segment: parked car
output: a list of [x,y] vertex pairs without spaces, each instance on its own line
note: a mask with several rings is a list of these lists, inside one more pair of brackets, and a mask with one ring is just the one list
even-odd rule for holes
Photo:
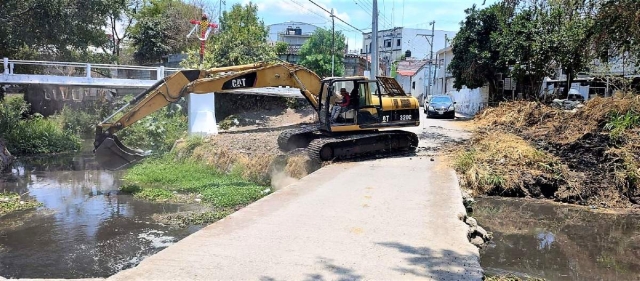
[[440,117],[454,119],[455,117],[455,109],[454,105],[457,104],[449,96],[443,95],[433,96],[425,103],[424,110],[425,114],[427,114],[427,118],[434,117]]

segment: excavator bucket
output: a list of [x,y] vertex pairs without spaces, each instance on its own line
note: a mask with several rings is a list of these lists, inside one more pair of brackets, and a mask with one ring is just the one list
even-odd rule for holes
[[117,170],[122,169],[133,163],[134,163],[142,159],[147,155],[143,151],[131,149],[127,147],[114,135],[106,137],[98,147],[96,147],[94,151],[96,160],[101,167],[110,170]]

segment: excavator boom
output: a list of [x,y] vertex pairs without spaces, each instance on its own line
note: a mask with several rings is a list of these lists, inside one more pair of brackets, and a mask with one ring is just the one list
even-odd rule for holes
[[[321,79],[313,72],[300,66],[282,62],[274,64],[260,63],[218,68],[214,68],[207,70],[183,70],[161,80],[148,89],[137,96],[127,104],[96,126],[96,133],[94,145],[96,158],[106,169],[119,169],[146,156],[142,151],[127,148],[117,137],[116,133],[148,115],[178,100],[189,93],[202,94],[246,88],[255,88],[279,86],[287,86],[300,89],[301,93],[317,111],[320,103],[318,94],[321,87]],[[130,107],[132,108],[118,118],[119,113]],[[116,117],[117,121],[109,121]]]

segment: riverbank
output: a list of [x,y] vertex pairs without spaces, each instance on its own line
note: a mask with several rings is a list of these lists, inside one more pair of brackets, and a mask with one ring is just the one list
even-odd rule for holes
[[640,201],[640,168],[640,99],[637,95],[612,98],[596,98],[586,103],[584,107],[569,111],[554,108],[535,102],[509,102],[485,110],[476,116],[473,125],[473,136],[469,142],[454,151],[452,161],[459,175],[462,187],[471,191],[472,195],[489,195],[543,198],[569,203],[590,206],[594,208],[638,208]]

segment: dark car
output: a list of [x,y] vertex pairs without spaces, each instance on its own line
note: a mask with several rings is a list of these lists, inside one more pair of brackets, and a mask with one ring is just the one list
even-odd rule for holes
[[427,118],[434,117],[440,117],[454,119],[455,117],[455,109],[454,105],[457,104],[448,96],[432,96],[425,105],[424,111],[427,115]]

